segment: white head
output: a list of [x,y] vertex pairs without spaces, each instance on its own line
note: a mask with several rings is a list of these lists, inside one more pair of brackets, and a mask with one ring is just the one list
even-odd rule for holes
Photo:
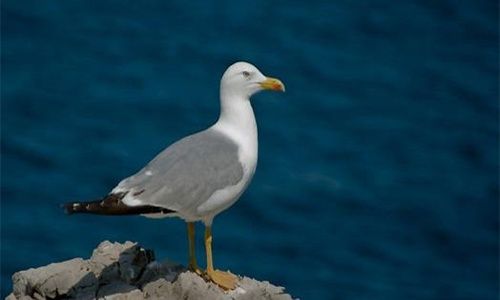
[[285,92],[285,88],[283,84],[280,80],[273,78],[264,76],[256,67],[251,64],[244,62],[238,62],[229,66],[222,77],[220,86],[221,98],[226,98],[233,97],[237,98],[248,99],[254,94],[262,90],[272,90]]

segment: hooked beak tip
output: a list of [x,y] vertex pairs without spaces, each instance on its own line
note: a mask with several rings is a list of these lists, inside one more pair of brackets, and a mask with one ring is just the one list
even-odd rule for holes
[[285,87],[283,83],[278,79],[277,78],[267,77],[265,80],[260,83],[260,86],[265,90],[269,90],[285,92]]

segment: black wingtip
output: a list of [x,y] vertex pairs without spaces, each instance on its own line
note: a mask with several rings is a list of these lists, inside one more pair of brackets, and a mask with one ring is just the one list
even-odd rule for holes
[[126,193],[118,193],[116,194],[110,194],[100,200],[81,202],[71,202],[60,205],[67,215],[83,213],[107,215],[128,215],[151,214],[159,213],[166,214],[175,213],[175,211],[166,208],[146,205],[142,206],[134,206],[130,207],[120,201]]

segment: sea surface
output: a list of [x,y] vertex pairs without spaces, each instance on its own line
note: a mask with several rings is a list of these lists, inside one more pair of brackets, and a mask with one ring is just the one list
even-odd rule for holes
[[[499,180],[498,73],[498,1],[407,0],[347,1],[71,1],[2,0],[1,13],[1,297],[11,292],[11,275],[16,271],[77,257],[88,257],[101,240],[134,241],[155,250],[159,260],[187,261],[185,224],[179,219],[150,220],[139,217],[65,216],[58,205],[71,200],[95,199],[108,193],[121,179],[134,173],[166,146],[184,136],[206,128],[218,119],[218,91],[220,77],[229,64],[241,60],[252,62],[266,75],[280,77],[287,87],[285,94],[263,92],[252,99],[259,129],[259,163],[251,187],[232,208],[218,216],[214,223],[214,256],[216,267],[284,286],[289,293],[301,299],[498,299]],[[203,262],[202,225],[198,227],[198,256]]]

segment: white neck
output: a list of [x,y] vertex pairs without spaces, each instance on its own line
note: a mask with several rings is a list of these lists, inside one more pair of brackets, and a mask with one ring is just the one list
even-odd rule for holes
[[214,124],[213,128],[222,132],[228,136],[239,145],[239,157],[244,166],[253,174],[256,165],[258,153],[258,144],[257,127],[252,107],[248,97],[239,97],[233,94],[225,93],[221,89],[221,111],[218,121]]

